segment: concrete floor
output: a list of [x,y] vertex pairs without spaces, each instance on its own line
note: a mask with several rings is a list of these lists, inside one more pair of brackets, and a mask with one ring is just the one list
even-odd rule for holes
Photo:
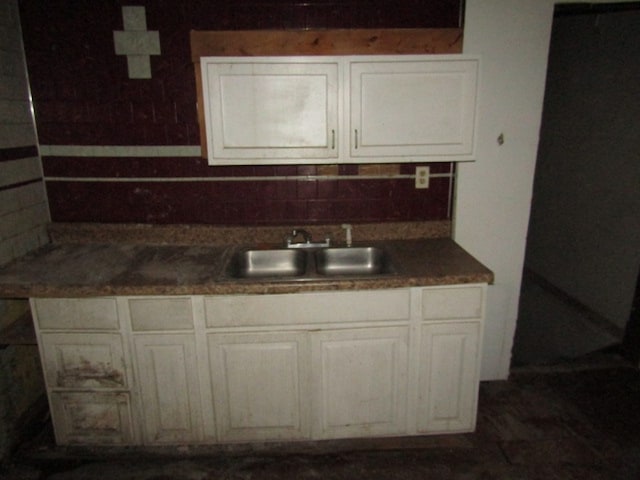
[[149,449],[60,448],[53,444],[50,429],[45,428],[17,451],[10,466],[0,473],[3,480],[28,479],[67,480],[118,479],[122,480],[289,479],[436,479],[557,480],[632,480],[640,477],[640,372],[612,354],[544,367],[515,369],[508,381],[481,383],[477,430],[471,434],[316,442]]

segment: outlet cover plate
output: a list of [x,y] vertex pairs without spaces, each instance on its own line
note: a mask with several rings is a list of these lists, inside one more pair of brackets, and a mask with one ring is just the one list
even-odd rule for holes
[[415,174],[415,189],[429,189],[429,182],[430,168],[427,166],[417,166]]

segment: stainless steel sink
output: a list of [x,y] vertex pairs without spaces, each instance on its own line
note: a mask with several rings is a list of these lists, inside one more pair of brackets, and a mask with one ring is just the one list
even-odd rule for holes
[[322,275],[377,275],[393,273],[393,268],[388,253],[384,249],[376,247],[348,247],[344,248],[329,248],[318,250],[315,254],[317,272]]
[[236,252],[229,263],[228,272],[229,276],[237,278],[276,277],[293,277],[302,276],[306,272],[307,260],[307,255],[305,251],[286,249],[271,249],[269,250],[244,250]]
[[396,273],[391,261],[390,256],[385,248],[373,246],[361,246],[359,247],[341,247],[310,249],[275,248],[267,249],[246,248],[235,251],[231,256],[224,270],[223,278],[232,279],[263,279],[271,281],[279,280],[288,281],[293,280],[298,281],[326,279],[336,276],[369,277]]

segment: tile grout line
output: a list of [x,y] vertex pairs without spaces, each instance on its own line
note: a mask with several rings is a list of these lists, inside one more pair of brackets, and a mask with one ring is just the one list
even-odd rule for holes
[[[231,177],[77,177],[49,176],[44,177],[44,180],[50,182],[120,182],[124,183],[131,182],[151,183],[156,182],[227,182],[250,181],[295,181],[340,180],[374,180],[387,179],[391,180],[400,179],[415,179],[417,175],[411,174],[392,174],[388,175],[302,175],[280,176],[253,176]],[[431,174],[430,178],[448,178],[453,176],[449,173],[443,173],[439,174]]]

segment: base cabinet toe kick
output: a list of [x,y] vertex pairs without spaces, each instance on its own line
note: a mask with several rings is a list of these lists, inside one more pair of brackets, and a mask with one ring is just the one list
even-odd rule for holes
[[433,287],[259,295],[157,296],[70,298],[31,298],[31,303],[57,444],[64,445],[163,445],[328,439],[471,432],[475,429],[486,290],[487,284],[464,284]]

